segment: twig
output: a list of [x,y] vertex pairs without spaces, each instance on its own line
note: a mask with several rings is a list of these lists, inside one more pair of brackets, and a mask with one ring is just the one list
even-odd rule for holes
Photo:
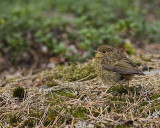
[[[11,86],[18,83],[19,82],[23,82],[21,81],[27,80],[32,78],[33,79],[37,77],[39,75],[32,75],[34,76],[24,77],[21,79],[19,79],[14,82],[10,84]],[[1,84],[0,87],[3,87],[9,82],[5,82]]]

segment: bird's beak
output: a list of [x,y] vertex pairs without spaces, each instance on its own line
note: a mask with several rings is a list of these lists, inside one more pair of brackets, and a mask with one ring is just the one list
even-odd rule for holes
[[93,50],[94,53],[99,53],[101,52],[97,51]]
[[97,51],[92,51],[95,53],[95,57],[98,58],[99,58],[103,57],[101,52]]

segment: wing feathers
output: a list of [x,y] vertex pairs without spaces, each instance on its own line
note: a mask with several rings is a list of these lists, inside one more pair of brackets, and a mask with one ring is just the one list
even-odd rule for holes
[[111,63],[109,65],[106,60],[102,61],[102,66],[103,64],[104,69],[107,69],[105,70],[116,72],[122,74],[133,74],[144,75],[144,73],[140,70],[139,70],[135,64],[133,62],[126,58],[127,59],[122,59],[124,60],[117,61],[117,63],[112,63],[112,66]]

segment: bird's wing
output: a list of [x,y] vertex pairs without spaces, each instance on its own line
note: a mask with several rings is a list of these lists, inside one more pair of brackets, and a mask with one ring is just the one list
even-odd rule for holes
[[130,60],[126,58],[122,60],[120,60],[111,64],[111,62],[109,65],[107,60],[109,60],[105,58],[102,62],[103,68],[109,71],[118,72],[116,73],[125,74],[135,74],[144,75],[144,73],[140,70],[139,70],[135,64]]

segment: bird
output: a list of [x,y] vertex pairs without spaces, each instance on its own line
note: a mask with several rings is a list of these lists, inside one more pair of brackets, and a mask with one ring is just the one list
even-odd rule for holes
[[104,85],[106,85],[110,87],[117,84],[123,84],[129,86],[129,82],[134,76],[135,75],[144,75],[144,73],[139,69],[138,68],[135,63],[124,54],[123,51],[118,50],[115,48],[108,45],[100,45],[95,52],[95,56],[94,65],[97,75],[99,76],[102,81]]

